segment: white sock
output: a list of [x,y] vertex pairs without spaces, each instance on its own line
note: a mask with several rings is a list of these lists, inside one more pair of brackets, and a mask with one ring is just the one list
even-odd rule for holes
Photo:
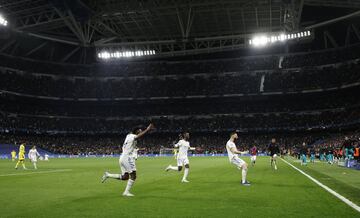
[[183,179],[181,180],[186,180],[189,172],[189,168],[185,168],[184,171]]
[[125,189],[124,193],[129,193],[130,190],[135,181],[131,179],[129,179],[127,183],[126,189]]
[[119,174],[111,174],[109,173],[107,174],[109,178],[120,179],[121,179],[121,175]]
[[35,169],[37,169],[37,167],[36,163],[33,163]]
[[170,165],[168,168],[168,169],[176,171],[178,171],[178,167],[177,167]]
[[242,169],[242,183],[245,183],[246,182],[247,170],[248,169]]

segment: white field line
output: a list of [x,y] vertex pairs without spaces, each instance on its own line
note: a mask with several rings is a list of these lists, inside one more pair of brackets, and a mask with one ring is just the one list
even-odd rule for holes
[[39,171],[37,172],[19,173],[5,174],[0,174],[0,177],[13,176],[21,176],[25,175],[40,174],[52,173],[65,172],[72,171],[72,169],[60,169],[58,170]]
[[339,199],[357,211],[360,212],[360,207],[348,199],[331,189],[327,186],[323,184],[314,178],[304,172],[287,161],[282,158],[281,159],[281,160],[299,172],[308,178],[321,187]]

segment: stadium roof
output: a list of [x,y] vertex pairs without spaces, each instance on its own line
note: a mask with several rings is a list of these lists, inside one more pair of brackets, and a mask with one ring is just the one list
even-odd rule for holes
[[[48,43],[53,42],[72,46],[68,48],[61,47],[65,52],[60,59],[65,62],[77,55],[80,62],[86,62],[86,56],[91,52],[105,48],[133,49],[144,50],[153,49],[159,54],[173,55],[180,54],[190,54],[224,50],[244,47],[248,39],[257,33],[276,32],[288,32],[300,30],[320,22],[317,18],[308,20],[309,14],[304,12],[303,8],[307,6],[339,8],[345,15],[360,10],[360,0],[346,0],[340,1],[330,0],[221,0],[107,0],[0,0],[0,11],[9,21],[9,28],[14,32],[40,39],[32,43],[32,48],[27,49],[24,53],[30,56],[42,49],[49,48]],[[12,45],[0,48],[0,52],[11,50]],[[9,39],[5,46],[14,39]],[[336,18],[330,16],[329,20]]]

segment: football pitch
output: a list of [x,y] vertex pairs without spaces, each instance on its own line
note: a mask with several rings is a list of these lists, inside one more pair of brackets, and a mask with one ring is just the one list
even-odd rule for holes
[[[140,157],[137,162],[138,178],[132,190],[136,197],[128,198],[121,196],[127,182],[108,179],[104,184],[99,181],[104,171],[119,172],[118,158],[52,159],[48,162],[39,162],[37,171],[33,170],[31,165],[27,162],[28,170],[13,170],[15,163],[8,160],[0,160],[0,217],[224,217],[360,217],[360,213],[350,207],[281,160],[277,160],[279,169],[276,171],[269,167],[269,157],[259,157],[255,167],[249,167],[248,180],[253,184],[249,187],[240,186],[241,171],[232,166],[226,157],[190,157],[190,173],[188,178],[191,183],[181,183],[182,173],[163,171],[167,165],[176,163],[173,157],[149,158]],[[292,164],[358,205],[360,205],[360,171],[319,163],[303,166],[291,159],[286,159]],[[247,163],[251,162],[248,157],[244,157]]]

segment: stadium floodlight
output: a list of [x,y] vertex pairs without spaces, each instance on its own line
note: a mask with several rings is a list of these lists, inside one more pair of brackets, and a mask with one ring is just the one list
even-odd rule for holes
[[287,40],[286,39],[286,35],[284,34],[282,34],[279,36],[280,40],[281,41]]
[[154,55],[156,54],[155,50],[138,50],[134,51],[103,51],[98,53],[97,55],[99,59],[106,59],[104,60],[111,59],[118,59],[125,58],[138,57]]
[[0,17],[0,25],[7,26],[8,22],[1,14]]
[[288,40],[299,39],[303,38],[308,37],[311,35],[311,31],[300,31],[302,32],[290,33],[286,33],[288,34],[281,33],[277,35],[273,35],[269,36],[265,35],[254,36],[253,38],[249,40],[249,44],[255,47],[261,47],[265,46],[269,44],[273,44],[279,42],[283,42]]
[[263,36],[259,36],[255,37],[251,40],[250,39],[249,43],[256,47],[265,46],[271,39],[264,35]]

